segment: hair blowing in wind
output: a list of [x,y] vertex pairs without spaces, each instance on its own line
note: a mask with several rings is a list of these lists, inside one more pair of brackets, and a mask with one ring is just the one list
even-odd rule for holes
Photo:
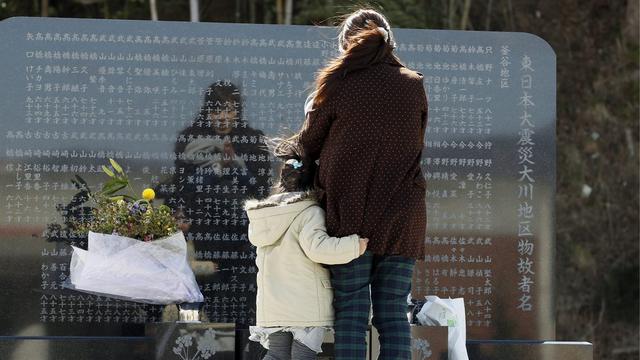
[[328,65],[319,71],[315,83],[316,94],[314,100],[314,107],[320,106],[333,92],[336,86],[348,73],[371,66],[389,56],[394,62],[401,63],[393,51],[395,46],[389,24],[385,17],[374,10],[366,9],[360,9],[349,15],[340,26],[339,43],[342,53],[328,63]]

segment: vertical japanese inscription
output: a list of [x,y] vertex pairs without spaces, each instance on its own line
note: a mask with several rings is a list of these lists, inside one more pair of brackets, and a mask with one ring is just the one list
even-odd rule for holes
[[531,312],[533,307],[532,289],[535,283],[534,259],[535,211],[533,204],[536,174],[535,170],[534,151],[535,145],[534,136],[535,132],[534,115],[535,104],[531,90],[533,86],[533,75],[534,71],[531,58],[525,54],[521,58],[520,77],[520,100],[517,104],[521,110],[520,121],[520,127],[517,152],[518,162],[518,197],[519,201],[517,213],[518,217],[517,231],[518,237],[517,249],[519,257],[518,256],[517,270],[519,275],[518,288],[520,295],[517,307],[520,311]]

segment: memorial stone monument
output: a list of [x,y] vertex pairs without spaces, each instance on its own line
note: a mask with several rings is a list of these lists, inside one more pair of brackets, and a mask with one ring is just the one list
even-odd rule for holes
[[[206,300],[202,313],[207,323],[236,323],[236,341],[243,343],[248,325],[255,323],[255,251],[247,241],[247,218],[241,206],[247,198],[266,196],[276,173],[276,164],[264,147],[265,138],[297,131],[304,119],[303,104],[318,69],[336,52],[335,29],[325,27],[100,20],[13,18],[1,22],[0,155],[0,249],[1,279],[0,348],[8,359],[17,359],[31,338],[53,359],[66,352],[56,345],[63,341],[80,342],[88,336],[130,347],[140,359],[152,355],[153,337],[144,335],[145,324],[171,320],[171,309],[84,294],[63,288],[71,253],[69,244],[86,245],[86,239],[69,232],[63,218],[78,216],[77,191],[70,180],[77,173],[93,185],[102,182],[101,167],[111,157],[124,166],[131,179],[156,189],[159,199],[181,215],[191,251],[191,263]],[[428,295],[465,298],[467,335],[479,358],[495,352],[495,340],[518,340],[532,346],[555,338],[554,308],[555,76],[555,54],[546,42],[531,34],[513,33],[396,29],[397,53],[408,67],[422,73],[429,100],[429,120],[422,168],[427,179],[428,220],[425,259],[415,267],[412,295],[416,300]],[[590,351],[589,345],[578,344],[579,351]],[[221,111],[235,119],[226,123]],[[245,346],[236,345],[238,359]]]

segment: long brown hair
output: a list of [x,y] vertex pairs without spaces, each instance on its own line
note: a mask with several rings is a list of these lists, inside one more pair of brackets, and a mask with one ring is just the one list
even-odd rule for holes
[[340,32],[338,38],[339,46],[342,51],[340,55],[333,59],[323,68],[319,71],[315,81],[315,89],[316,93],[313,103],[314,108],[320,106],[333,92],[340,80],[344,78],[350,72],[368,67],[383,60],[388,57],[397,64],[402,65],[401,61],[393,52],[395,44],[389,23],[383,15],[373,9],[359,9],[346,16],[340,25]]

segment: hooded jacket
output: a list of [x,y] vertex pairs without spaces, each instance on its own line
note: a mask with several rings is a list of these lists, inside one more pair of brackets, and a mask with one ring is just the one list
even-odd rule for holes
[[274,195],[262,201],[250,200],[245,203],[245,209],[250,221],[248,233],[249,241],[257,247],[256,263],[258,268],[256,309],[257,315],[257,326],[265,327],[282,326],[332,326],[334,317],[332,304],[333,294],[331,287],[329,271],[320,264],[340,264],[349,262],[359,256],[359,235],[352,235],[340,238],[327,236],[324,211],[310,194],[297,192]]

